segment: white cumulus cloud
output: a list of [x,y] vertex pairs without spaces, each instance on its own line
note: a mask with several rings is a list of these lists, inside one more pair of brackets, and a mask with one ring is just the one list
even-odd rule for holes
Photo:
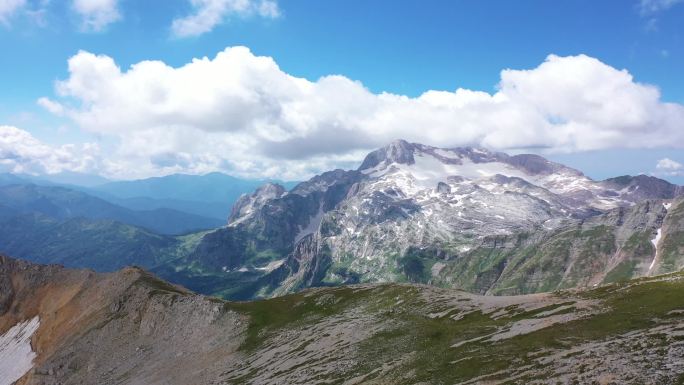
[[618,148],[684,147],[684,105],[662,102],[657,87],[636,82],[626,70],[619,70],[586,55],[562,57],[551,55],[537,67],[529,70],[503,69],[497,92],[491,93],[460,88],[453,91],[428,91],[417,97],[371,92],[359,82],[339,75],[326,76],[314,81],[290,75],[281,70],[272,58],[254,55],[246,47],[231,47],[212,58],[196,59],[180,67],[172,67],[160,61],[142,61],[122,70],[111,57],[81,51],[69,60],[69,77],[57,83],[57,100],[44,99],[39,103],[51,111],[64,114],[85,130],[116,139],[119,145],[116,157],[123,163],[113,172],[150,174],[181,171],[201,172],[219,169],[246,176],[273,176],[283,178],[301,178],[326,168],[353,165],[368,151],[398,138],[442,146],[478,145],[501,150],[533,149],[538,152],[578,151]]
[[668,158],[663,158],[658,161],[656,167],[657,169],[668,170],[679,170],[684,169],[684,165],[683,164]]
[[51,100],[45,97],[42,97],[37,100],[37,104],[53,114],[60,116],[64,114],[64,107],[59,103]]
[[658,161],[656,165],[656,170],[652,174],[656,176],[667,177],[673,177],[684,176],[684,164],[669,158],[663,158]]
[[0,125],[0,171],[5,172],[35,174],[52,174],[67,171],[89,173],[104,172],[98,145],[91,143],[86,143],[78,145],[70,144],[59,146],[51,146],[40,141],[26,131],[13,126]]
[[232,16],[239,16],[244,17],[254,15],[267,18],[277,18],[280,14],[280,10],[275,0],[189,0],[191,6],[193,10],[191,14],[180,18],[174,19],[172,23],[172,31],[175,36],[182,37],[197,36],[208,32]]
[[72,6],[75,12],[81,17],[82,21],[81,28],[85,31],[93,31],[95,32],[103,30],[108,25],[121,19],[121,14],[118,7],[118,0],[73,0]]

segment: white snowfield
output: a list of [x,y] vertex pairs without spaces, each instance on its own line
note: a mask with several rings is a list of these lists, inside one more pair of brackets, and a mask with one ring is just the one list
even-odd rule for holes
[[[424,214],[444,212],[448,217],[457,216],[465,209],[461,206],[479,207],[480,215],[470,216],[475,217],[487,216],[504,222],[535,222],[517,209],[527,205],[538,206],[540,202],[519,202],[521,197],[511,197],[508,193],[515,192],[548,202],[552,210],[559,211],[554,216],[559,215],[569,217],[574,209],[582,207],[571,207],[575,194],[588,194],[592,197],[586,204],[590,207],[601,209],[609,209],[625,203],[617,196],[602,196],[603,189],[600,184],[572,170],[560,170],[556,173],[532,175],[510,164],[494,160],[494,154],[490,154],[483,150],[479,150],[479,154],[489,154],[492,160],[475,162],[466,154],[444,149],[430,149],[426,151],[415,149],[413,153],[414,163],[408,164],[384,161],[372,168],[361,171],[373,179],[367,184],[370,190],[382,191],[389,188],[400,191],[403,198],[410,198],[422,206]],[[440,182],[449,187],[446,193],[439,193],[435,190]],[[496,176],[501,176],[514,179],[502,180]],[[539,222],[550,219],[542,215]],[[429,206],[442,206],[428,211]]]
[[653,268],[657,260],[658,252],[658,244],[660,240],[662,233],[662,228],[658,228],[657,231],[655,238],[651,240],[651,242],[654,246],[655,250],[654,257],[651,263],[649,269],[649,273]]
[[[626,188],[619,191],[586,177],[578,171],[550,162],[545,166],[542,162],[540,171],[536,173],[514,163],[509,163],[506,155],[473,148],[445,149],[405,143],[406,148],[389,148],[387,157],[373,166],[359,170],[368,177],[363,182],[357,197],[347,198],[345,216],[355,219],[344,225],[348,234],[359,234],[359,218],[377,215],[378,202],[374,193],[378,192],[390,194],[379,199],[412,202],[419,206],[420,210],[411,210],[407,205],[397,208],[414,220],[417,227],[428,232],[447,234],[459,229],[479,227],[486,234],[507,234],[521,225],[528,229],[543,223],[547,227],[552,225],[551,219],[576,217],[597,209],[601,211],[634,204],[628,196],[633,190]],[[320,209],[295,236],[295,243],[317,230],[325,213]],[[253,206],[258,207],[259,203],[256,196],[251,203],[242,208],[241,214],[229,226],[234,226],[251,217]],[[413,161],[409,164],[395,155],[402,151],[409,151]],[[326,189],[328,181],[322,180],[309,186],[309,190]],[[481,225],[483,221],[488,224],[486,228]]]
[[[491,183],[490,178],[499,175],[511,178],[517,178],[544,189],[551,193],[570,197],[578,193],[589,193],[592,197],[587,204],[601,210],[611,209],[629,203],[622,200],[620,196],[602,196],[603,188],[601,184],[585,176],[570,170],[560,170],[551,174],[531,175],[521,169],[510,164],[498,161],[485,161],[475,162],[467,156],[447,149],[433,149],[428,152],[415,149],[413,154],[415,163],[410,165],[404,164],[383,162],[370,169],[361,171],[370,177],[382,179],[392,178],[397,186],[407,195],[414,196],[422,190],[435,188],[438,182],[447,182],[450,177],[460,177],[472,183],[474,182],[490,191],[499,183]],[[435,155],[455,162],[451,164],[439,159]],[[478,150],[479,154],[494,155],[484,150]]]
[[354,271],[368,271],[369,277],[379,281],[392,278],[384,275],[388,252],[400,253],[415,245],[447,245],[465,254],[481,243],[484,237],[494,235],[508,235],[520,232],[532,232],[541,227],[548,231],[571,220],[618,207],[633,206],[636,186],[593,180],[576,170],[538,158],[512,158],[482,149],[441,149],[428,146],[397,143],[397,147],[390,147],[360,170],[366,176],[353,195],[348,196],[335,210],[335,220],[342,232],[327,239],[333,252],[333,260],[341,261],[351,255],[363,256],[346,262]]
[[29,371],[33,366],[33,361],[37,355],[32,349],[31,342],[31,338],[40,325],[39,318],[37,316],[32,319],[19,323],[0,336],[0,385],[11,385]]
[[[660,241],[662,234],[662,227],[657,229],[656,237],[652,239],[651,242],[654,246],[655,251],[653,260],[652,261],[649,268],[649,272],[653,269],[656,263],[658,255],[658,245]],[[671,206],[671,203],[667,202],[669,203],[663,203],[663,206],[667,212]]]

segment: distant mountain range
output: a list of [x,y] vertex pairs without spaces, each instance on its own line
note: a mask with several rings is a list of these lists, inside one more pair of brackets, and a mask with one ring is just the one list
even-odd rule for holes
[[[57,262],[73,266],[113,270],[130,263],[148,267],[164,278],[199,292],[235,299],[277,296],[309,287],[381,282],[408,282],[462,289],[481,294],[523,294],[597,285],[680,270],[684,265],[684,188],[650,176],[624,176],[596,182],[573,169],[535,155],[511,155],[475,148],[443,149],[399,140],[369,154],[357,170],[332,170],[289,188],[271,182],[241,196],[232,207],[227,226],[179,236],[160,235],[127,218],[127,228],[99,223],[99,231],[65,230],[65,225],[44,227],[42,218],[32,217],[22,240],[19,256],[41,262]],[[197,179],[170,177],[127,185],[115,184],[98,187],[102,194],[140,195],[155,195],[149,199],[186,199],[194,192],[211,200],[221,196],[206,192],[218,176],[208,175],[195,185],[164,193],[178,184],[193,184]],[[120,251],[126,258],[116,258],[112,245],[126,241]],[[0,240],[1,251],[12,239]],[[39,222],[42,233],[30,230]],[[79,259],[68,257],[73,252]]]
[[141,227],[164,234],[178,234],[203,229],[219,227],[223,221],[199,216],[165,208],[159,208],[151,210],[137,211],[128,209],[78,191],[56,186],[39,186],[31,184],[14,185],[0,186],[0,206],[2,214],[0,220],[5,220],[14,216],[24,214],[37,214],[60,221],[76,218],[80,218],[96,220],[112,220]]
[[295,187],[296,182],[283,183],[278,181],[243,179],[220,173],[213,173],[202,175],[173,174],[167,176],[125,181],[111,181],[97,176],[74,173],[63,173],[52,175],[40,176],[0,174],[0,185],[32,183],[38,185],[58,186],[81,191],[127,208],[137,210],[171,209],[223,221],[227,219],[233,204],[241,194],[251,192],[265,183],[273,182],[281,184],[287,188]]
[[[104,185],[90,187],[61,183],[79,181],[101,182],[102,178],[73,174],[52,176],[48,178],[23,175],[0,174],[0,252],[45,263],[58,263],[70,266],[87,267],[102,271],[110,271],[129,265],[154,267],[185,254],[185,250],[208,229],[214,229],[225,225],[231,206],[230,202],[200,201],[204,199],[216,199],[224,194],[229,197],[242,191],[248,192],[262,181],[245,181],[222,174],[214,174],[203,176],[178,175],[130,182],[108,182]],[[120,198],[115,196],[123,184],[130,187],[131,195],[146,194],[151,196]],[[163,197],[193,197],[194,201]],[[199,215],[192,211],[208,214]]]

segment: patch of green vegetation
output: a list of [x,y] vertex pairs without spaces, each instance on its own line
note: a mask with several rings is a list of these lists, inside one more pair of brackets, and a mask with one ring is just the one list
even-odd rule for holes
[[[510,295],[534,292],[549,292],[557,289],[562,282],[564,272],[561,267],[567,265],[574,240],[580,235],[579,230],[571,230],[557,234],[539,246],[530,246],[516,251],[511,257],[507,267],[506,272],[492,292],[496,294],[503,294]],[[539,278],[532,280],[528,278],[533,276]]]
[[325,293],[331,295],[331,300],[319,301],[320,295],[308,295],[308,293],[299,293],[271,299],[248,302],[229,302],[225,304],[226,308],[249,315],[250,321],[247,332],[247,337],[240,350],[252,351],[261,345],[270,335],[288,327],[305,324],[309,322],[315,323],[318,319],[338,313],[343,309],[354,305],[356,300],[362,299],[368,289],[362,289],[346,287],[338,288],[327,289]]
[[[597,297],[603,300],[609,311],[591,317],[553,326],[528,334],[515,337],[498,343],[467,347],[457,349],[452,354],[474,355],[476,358],[467,370],[479,375],[493,373],[502,368],[517,365],[531,364],[532,362],[526,358],[530,353],[550,348],[567,347],[570,340],[574,344],[589,341],[600,340],[609,336],[654,326],[658,317],[663,317],[670,311],[684,306],[684,284],[679,281],[674,283],[670,282],[650,282],[625,288],[619,291],[596,291]],[[468,378],[468,376],[454,378],[459,381]]]
[[663,272],[678,271],[684,264],[684,231],[669,231],[662,241],[659,253],[660,266],[658,271]]
[[613,255],[616,251],[616,246],[615,237],[610,226],[601,225],[584,231],[580,232],[578,239],[573,241],[574,245],[579,249],[576,259],[570,271],[566,276],[559,288],[571,288],[587,282],[588,278],[591,277],[593,272],[604,270],[608,260],[607,256]]
[[623,247],[623,251],[628,251],[635,255],[652,255],[655,251],[652,243],[651,242],[653,235],[651,231],[642,231],[633,233],[628,239]]
[[505,374],[496,372],[509,370],[526,365],[536,365],[533,357],[548,349],[565,348],[591,341],[600,341],[608,337],[656,326],[659,318],[666,317],[669,311],[684,308],[684,283],[681,279],[673,282],[644,280],[634,286],[635,280],[627,284],[613,285],[588,292],[592,298],[601,300],[608,311],[562,324],[555,324],[533,332],[494,342],[487,342],[488,336],[498,329],[516,321],[541,317],[545,312],[559,314],[575,311],[572,300],[523,312],[511,311],[508,315],[495,319],[478,311],[470,313],[457,320],[448,317],[430,318],[419,310],[430,304],[422,303],[420,297],[412,296],[411,306],[394,308],[392,312],[381,313],[386,320],[386,324],[395,326],[376,334],[362,344],[360,363],[354,372],[367,373],[399,356],[413,352],[409,363],[396,369],[404,373],[395,377],[395,384],[429,383],[434,384],[458,383],[482,376],[489,376],[493,379],[505,379]]
[[476,293],[483,293],[489,291],[500,279],[507,280],[507,273],[517,268],[524,261],[536,252],[533,246],[526,246],[525,243],[530,236],[526,232],[512,236],[490,236],[484,242],[485,246],[481,246],[454,260],[446,262],[447,266],[440,275],[441,281],[437,283],[443,286],[456,287]]
[[634,277],[635,269],[638,261],[630,260],[625,260],[619,264],[608,273],[604,279],[602,283],[610,283],[629,280]]
[[271,249],[262,250],[257,252],[250,256],[249,262],[255,266],[259,266],[280,259],[284,257],[281,253],[275,250]]
[[361,274],[352,270],[347,267],[337,264],[333,264],[324,277],[322,283],[325,285],[331,285],[354,284],[359,283],[361,279]]
[[420,257],[414,256],[407,256],[401,259],[402,269],[404,273],[407,277],[410,282],[418,283],[422,283],[426,282],[429,273],[428,272],[424,262]]
[[[538,292],[549,292],[564,288],[570,288],[582,283],[588,277],[592,276],[591,272],[603,270],[606,259],[604,256],[615,254],[615,238],[610,226],[601,225],[586,229],[575,228],[562,230],[537,245],[532,245],[515,249],[508,258],[506,268],[496,285],[490,292],[496,294],[502,294],[511,295]],[[567,272],[565,268],[570,265],[570,258],[574,258],[571,269]]]
[[[483,376],[482,380],[503,380],[510,371],[528,365],[537,368],[538,380],[542,379],[546,369],[534,360],[550,349],[566,349],[592,341],[602,341],[610,337],[657,326],[660,320],[682,318],[682,314],[669,312],[684,308],[684,273],[670,275],[671,280],[647,278],[609,285],[589,291],[579,296],[595,301],[604,312],[582,317],[565,323],[545,325],[542,329],[496,341],[488,341],[494,333],[504,331],[516,322],[575,312],[578,293],[563,292],[558,297],[569,299],[532,309],[512,305],[502,309],[491,309],[491,314],[443,304],[421,294],[422,287],[396,284],[360,288],[354,286],[320,289],[262,301],[243,303],[225,303],[226,307],[248,315],[250,319],[246,338],[240,350],[250,353],[267,346],[270,337],[289,330],[306,330],[307,326],[318,323],[327,317],[335,317],[353,309],[384,328],[361,343],[358,348],[355,366],[343,370],[337,377],[324,379],[330,383],[364,374],[366,382],[380,381],[397,385],[422,383],[429,384],[449,384],[462,382]],[[378,367],[403,360],[380,380]],[[653,340],[654,347],[665,342],[657,335]],[[249,374],[242,380],[248,381]]]

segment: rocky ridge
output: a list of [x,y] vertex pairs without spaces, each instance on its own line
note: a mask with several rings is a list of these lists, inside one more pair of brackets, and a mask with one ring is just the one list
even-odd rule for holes
[[3,338],[18,326],[37,320],[37,328],[29,330],[30,348],[34,355],[16,384],[66,385],[87,383],[107,384],[309,384],[314,383],[355,384],[537,384],[562,383],[679,384],[684,372],[684,276],[679,273],[617,283],[590,290],[516,296],[481,296],[432,286],[387,284],[310,289],[296,294],[256,302],[227,302],[194,294],[159,280],[143,270],[132,268],[108,274],[31,264],[0,256],[0,356],[12,351]]

